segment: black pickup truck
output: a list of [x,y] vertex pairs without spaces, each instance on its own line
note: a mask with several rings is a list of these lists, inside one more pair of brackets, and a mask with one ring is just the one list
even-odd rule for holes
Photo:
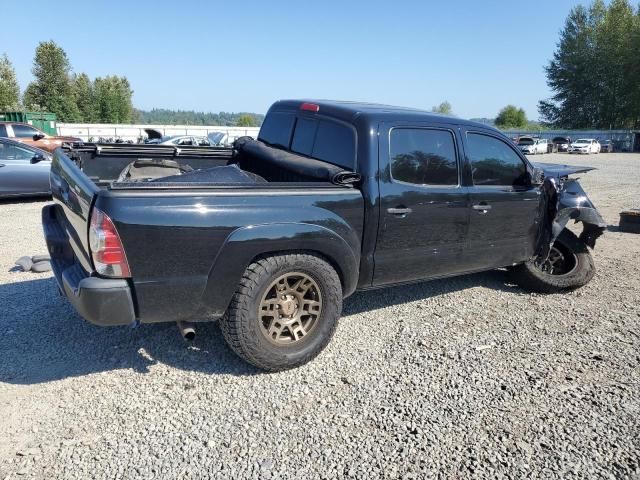
[[[70,152],[55,151],[50,177],[54,203],[43,208],[44,230],[58,287],[82,316],[91,322],[103,326],[176,321],[185,336],[193,334],[194,322],[220,320],[222,332],[231,348],[249,362],[268,371],[296,367],[315,357],[329,343],[341,313],[343,299],[356,291],[507,267],[522,287],[541,292],[554,292],[584,286],[595,273],[589,249],[607,226],[572,175],[590,168],[531,164],[505,135],[484,125],[412,109],[351,102],[289,100],[274,103],[263,122],[258,139],[239,138],[232,148],[183,149],[162,146],[86,145]],[[584,224],[579,237],[564,227],[570,219]]]

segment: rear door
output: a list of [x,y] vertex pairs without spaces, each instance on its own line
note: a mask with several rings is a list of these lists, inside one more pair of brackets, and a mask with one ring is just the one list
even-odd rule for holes
[[470,270],[490,269],[505,266],[528,259],[533,253],[536,241],[540,198],[540,189],[529,185],[531,167],[522,155],[505,139],[489,131],[480,131],[466,130],[464,136],[464,148],[468,167],[467,171],[471,206],[470,213],[467,247],[465,254],[465,262]]
[[16,195],[45,194],[50,191],[49,182],[49,175],[51,162],[46,160],[33,164],[30,162],[35,155],[33,151],[14,144],[0,142],[0,195]]
[[385,123],[380,125],[379,154],[380,223],[374,258],[374,285],[397,283],[435,277],[458,272],[463,268],[461,261],[466,238],[469,214],[467,190],[460,183],[460,157],[455,126],[422,123],[400,124]]

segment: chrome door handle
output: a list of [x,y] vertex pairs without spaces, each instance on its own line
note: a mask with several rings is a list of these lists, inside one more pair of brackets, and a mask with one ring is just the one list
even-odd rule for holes
[[389,208],[388,207],[387,212],[394,215],[406,215],[412,212],[412,209],[407,207],[396,207],[394,208]]

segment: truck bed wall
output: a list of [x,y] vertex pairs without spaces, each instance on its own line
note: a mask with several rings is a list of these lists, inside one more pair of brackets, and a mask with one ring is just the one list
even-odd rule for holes
[[172,160],[177,162],[181,165],[188,165],[195,169],[208,168],[228,164],[233,155],[232,148],[211,148],[205,147],[199,148],[179,149],[171,147],[147,145],[133,146],[125,144],[121,147],[110,146],[99,148],[95,146],[74,150],[69,155],[81,168],[86,175],[95,182],[104,185],[116,180],[123,169],[130,163],[140,159],[165,160]]
[[364,209],[361,191],[348,187],[320,185],[301,188],[235,188],[228,191],[211,189],[199,192],[187,191],[181,193],[161,191],[127,192],[101,191],[95,204],[112,218],[123,242],[132,273],[132,282],[139,309],[140,320],[145,323],[184,319],[203,319],[223,315],[246,267],[258,255],[278,251],[312,250],[327,258],[339,272],[347,296],[356,288],[360,258]]

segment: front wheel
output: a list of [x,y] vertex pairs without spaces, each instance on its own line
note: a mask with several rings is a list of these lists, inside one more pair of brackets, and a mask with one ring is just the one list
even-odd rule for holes
[[220,324],[224,338],[233,351],[246,361],[263,370],[276,371],[297,367],[313,359],[327,346],[336,329],[342,306],[342,291],[340,279],[332,266],[319,257],[308,254],[281,254],[258,259],[247,267],[229,307]]
[[514,281],[522,287],[531,291],[543,293],[553,293],[580,288],[588,283],[593,277],[595,273],[595,266],[591,255],[586,245],[574,234],[565,228],[560,234],[552,246],[546,262],[539,262],[532,260],[516,266],[512,270]]

